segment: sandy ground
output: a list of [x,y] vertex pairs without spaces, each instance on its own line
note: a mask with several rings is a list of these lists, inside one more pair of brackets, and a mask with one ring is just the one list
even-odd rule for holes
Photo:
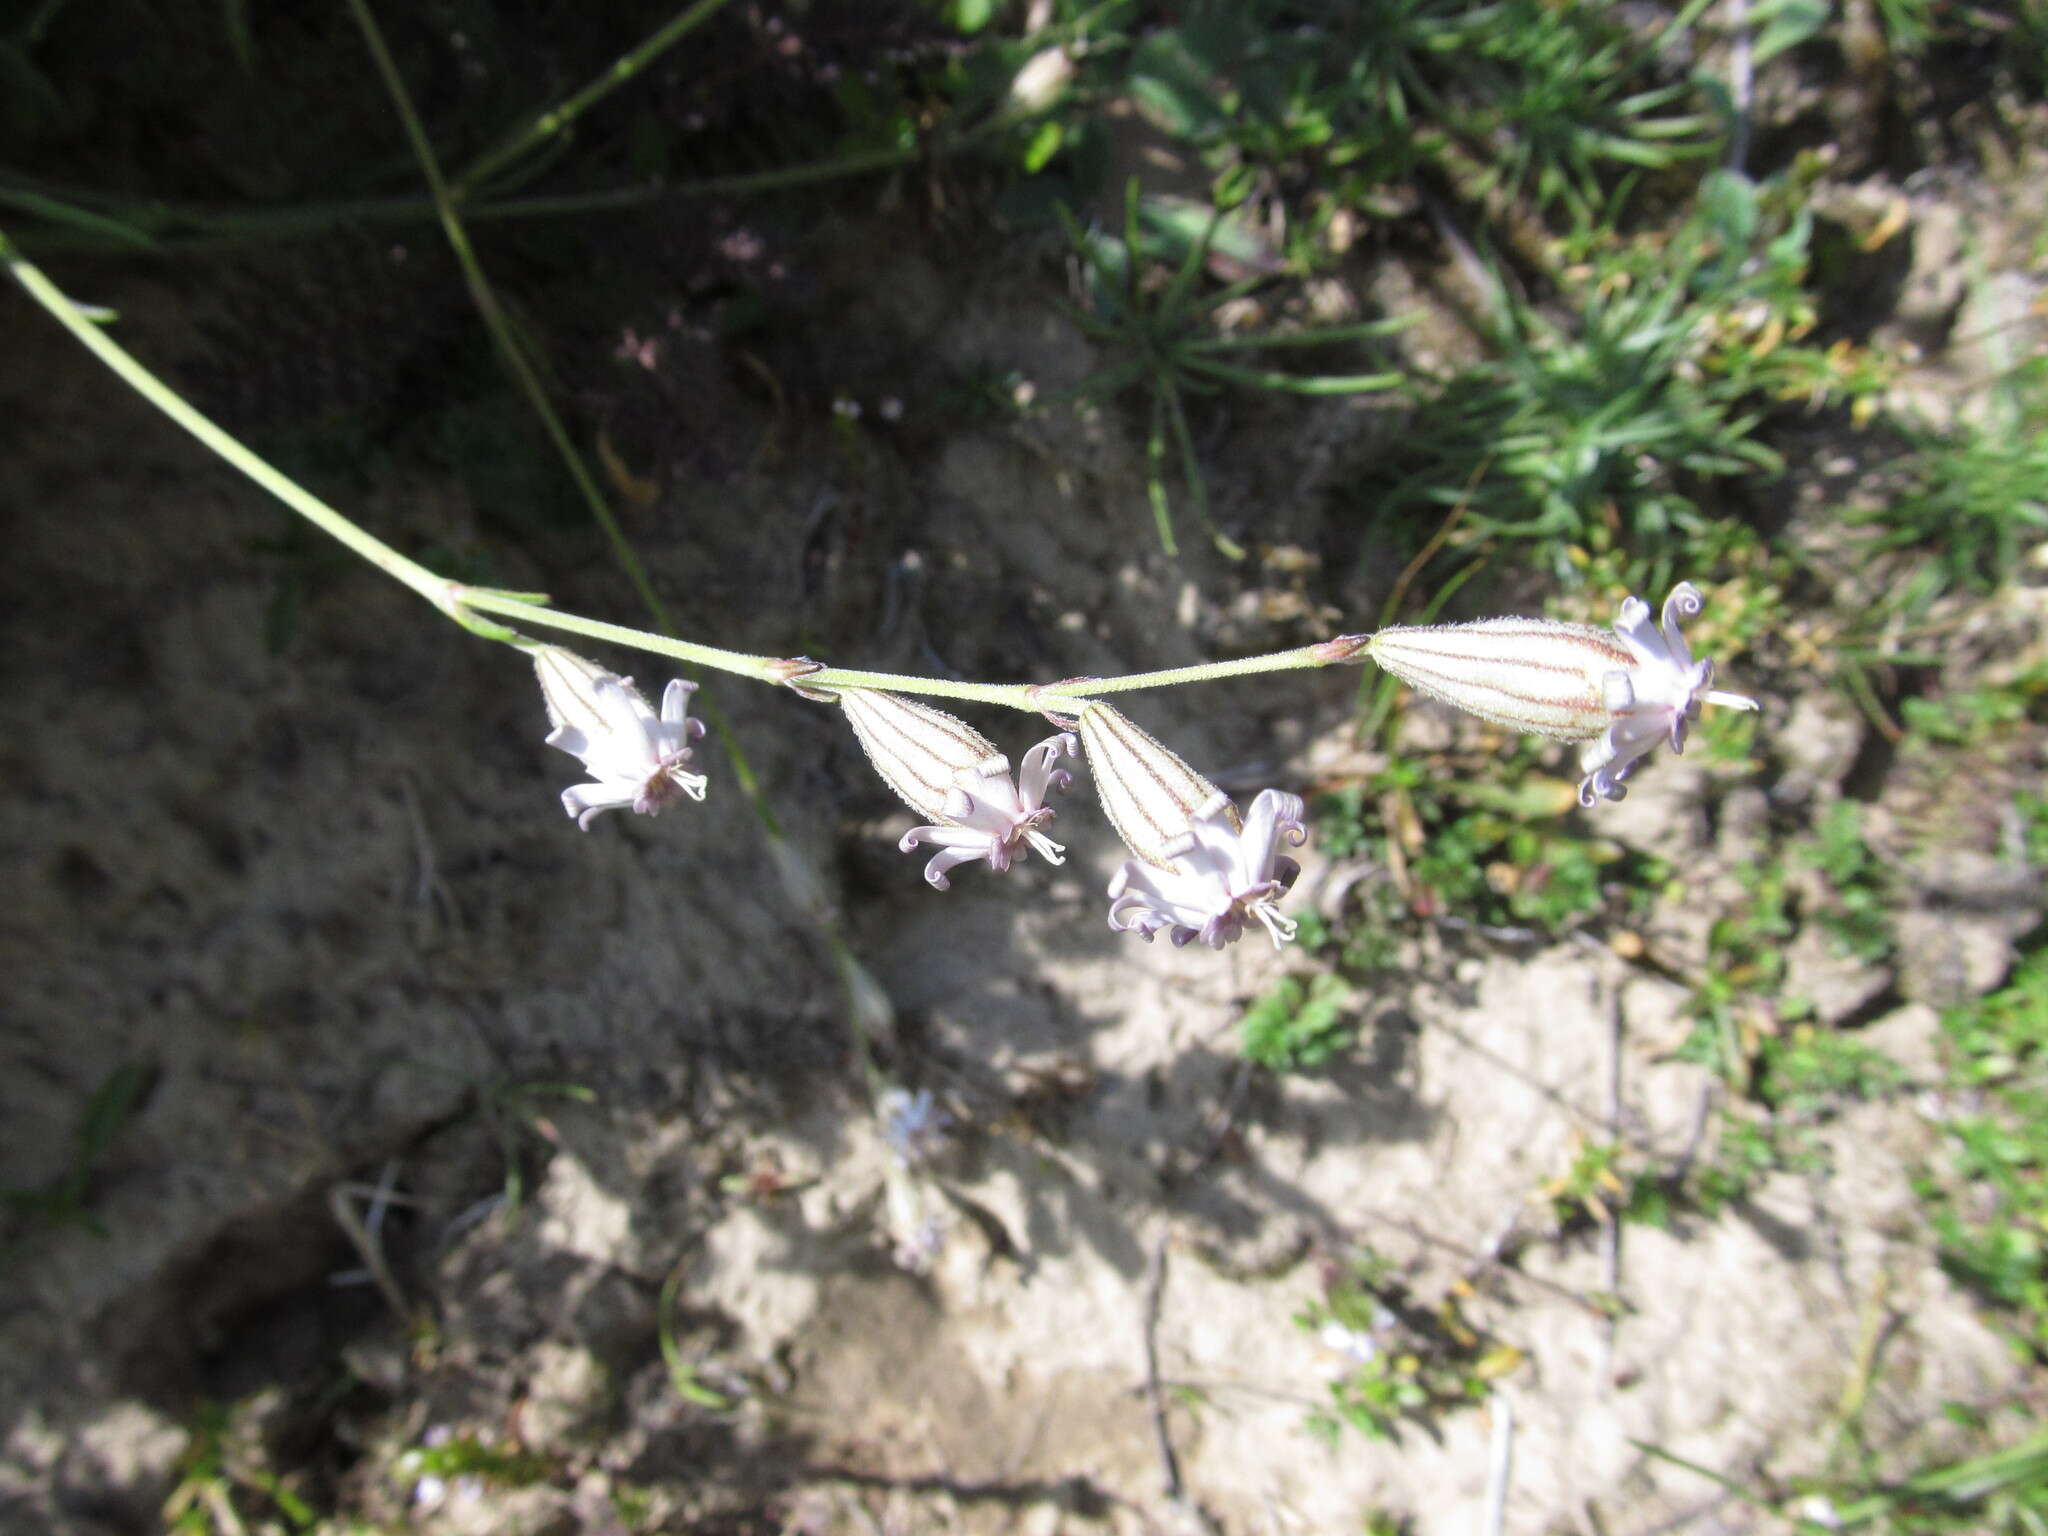
[[[575,765],[544,748],[541,703],[519,658],[461,634],[368,569],[277,554],[281,513],[149,413],[15,298],[0,408],[27,450],[1,460],[7,742],[0,1164],[16,1189],[64,1176],[82,1103],[118,1067],[144,1068],[149,1087],[90,1183],[92,1227],[14,1224],[0,1278],[0,1527],[97,1534],[152,1529],[193,1459],[205,1402],[230,1408],[222,1462],[245,1495],[266,1467],[377,1526],[459,1531],[1348,1531],[1383,1509],[1427,1533],[1479,1531],[1495,1450],[1510,1449],[1509,1532],[1744,1529],[1757,1517],[1641,1443],[1741,1477],[1817,1470],[1852,1397],[1878,1440],[1925,1452],[1942,1401],[1992,1402],[2016,1384],[2009,1353],[1936,1267],[1909,1182],[1939,1134],[1908,1091],[1827,1126],[1828,1174],[1780,1174],[1717,1219],[1560,1234],[1540,1190],[1586,1142],[1619,1137],[1667,1162],[1701,1146],[1707,1075],[1670,1059],[1710,915],[1741,900],[1734,874],[1767,846],[1771,778],[1661,760],[1604,830],[1684,871],[1644,930],[1656,968],[1587,942],[1504,946],[1425,929],[1383,991],[1353,999],[1359,1044],[1323,1072],[1278,1079],[1240,1067],[1232,1027],[1247,1000],[1300,960],[1250,940],[1221,955],[1148,947],[1104,927],[1102,889],[1120,851],[1080,786],[1058,825],[1070,862],[963,874],[942,898],[891,845],[907,824],[826,708],[716,683],[790,836],[888,1000],[873,1063],[891,1081],[931,1089],[952,1125],[931,1161],[905,1168],[882,1137],[832,969],[714,752],[710,802],[580,834],[555,804]],[[721,643],[995,677],[1105,673],[1314,638],[1323,618],[1278,576],[1164,562],[1149,542],[1139,445],[1114,413],[972,429],[910,452],[876,431],[866,476],[817,429],[715,479],[679,474],[632,528],[688,630]],[[1346,1359],[1295,1318],[1362,1248],[1511,1356],[1490,1400],[1378,1442],[1303,1427]],[[1144,696],[1131,713],[1235,792],[1353,771],[1350,673]],[[2039,908],[1925,922],[1900,975],[1856,973],[1807,940],[1794,972],[1924,1081],[1935,1072],[1936,974],[1988,987]],[[1084,374],[1089,353],[1064,321],[996,288],[938,305],[939,277],[904,255],[846,323],[891,328],[957,368],[999,359],[1052,390]],[[1269,504],[1277,541],[1312,522],[1317,493],[1389,425],[1381,404],[1293,402],[1239,428],[1260,441],[1216,486],[1218,509]],[[1856,760],[1860,721],[1820,689],[1766,703],[1767,732],[1797,728],[1772,770],[1824,799]],[[630,622],[630,595],[569,538],[530,544],[493,578]],[[371,526],[461,547],[475,516],[445,484],[388,478],[353,509]],[[404,1453],[458,1436],[540,1457],[527,1478],[426,1483]],[[129,285],[125,338],[177,353],[176,294]],[[400,1196],[378,1232],[390,1284],[365,1283],[351,1236],[381,1178]],[[310,594],[282,651],[265,639],[278,582],[306,577]],[[1296,901],[1334,900],[1348,873],[1310,853]],[[679,1395],[659,1345],[665,1294],[678,1358],[705,1392]],[[976,719],[1015,754],[1030,723]]]

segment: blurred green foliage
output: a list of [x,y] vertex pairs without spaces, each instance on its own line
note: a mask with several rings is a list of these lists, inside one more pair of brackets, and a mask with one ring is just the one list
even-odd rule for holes
[[1351,988],[1339,977],[1322,972],[1305,981],[1291,975],[1280,979],[1248,1009],[1240,1023],[1240,1050],[1248,1061],[1276,1072],[1315,1069],[1351,1045],[1354,1032],[1344,1015]]
[[1434,1431],[1434,1420],[1455,1408],[1484,1402],[1494,1381],[1513,1371],[1523,1358],[1517,1349],[1486,1337],[1466,1319],[1455,1296],[1447,1294],[1431,1307],[1411,1296],[1386,1260],[1369,1250],[1360,1250],[1329,1275],[1322,1298],[1297,1312],[1295,1323],[1345,1362],[1327,1384],[1328,1404],[1308,1415],[1308,1430],[1334,1443],[1347,1427],[1375,1440],[1396,1440],[1403,1422]]
[[1948,1168],[1923,1182],[1946,1265],[1953,1275],[2015,1314],[2021,1339],[2037,1358],[2048,1361],[2048,948],[2036,947],[1997,994],[1949,1012],[1942,1021],[1951,1059],[1943,1123],[1949,1144]]

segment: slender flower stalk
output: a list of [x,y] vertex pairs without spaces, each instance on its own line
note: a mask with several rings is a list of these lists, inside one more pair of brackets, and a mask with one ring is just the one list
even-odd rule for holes
[[[1712,688],[1713,663],[1693,656],[1680,624],[1704,606],[1698,588],[1683,582],[1669,594],[1659,623],[1638,597],[1625,600],[1611,629],[1522,617],[1349,635],[1272,654],[1119,676],[1041,683],[981,683],[834,668],[803,657],[755,656],[556,611],[543,595],[471,587],[438,575],[305,491],[193,408],[112,339],[101,321],[68,298],[0,235],[0,267],[106,365],[177,424],[306,519],[476,635],[523,648],[534,658],[550,713],[550,744],[583,760],[593,780],[564,792],[563,807],[584,827],[608,808],[653,814],[680,797],[703,799],[707,781],[690,764],[704,725],[690,716],[694,682],[671,681],[656,711],[626,677],[528,635],[528,629],[566,631],[789,688],[809,699],[840,704],[883,778],[929,821],[904,836],[903,848],[935,847],[925,878],[943,890],[950,868],[979,859],[1000,871],[1029,850],[1057,864],[1065,851],[1046,836],[1049,792],[1071,782],[1059,761],[1086,748],[1106,813],[1133,854],[1109,887],[1113,928],[1223,947],[1256,919],[1279,944],[1295,931],[1277,905],[1299,872],[1280,848],[1306,841],[1302,800],[1274,789],[1259,793],[1245,817],[1221,791],[1100,698],[1118,692],[1374,660],[1421,691],[1507,726],[1581,743],[1582,803],[1621,798],[1633,769],[1661,740],[1679,751],[1704,705],[1756,710],[1755,700]],[[461,219],[365,0],[349,0],[397,102],[475,296],[651,612],[661,606],[515,346],[463,232]],[[970,726],[904,695],[947,696],[1045,714],[1060,730],[1025,753],[1013,780],[1010,761]],[[732,775],[762,818],[773,852],[785,849],[736,749]],[[805,910],[823,910],[823,896],[792,875],[786,883]],[[850,978],[859,970],[835,935],[834,955]],[[707,16],[719,0],[697,0],[690,16]]]
[[1691,582],[1682,582],[1666,597],[1660,626],[1652,622],[1649,605],[1632,595],[1621,604],[1613,630],[1535,618],[1503,618],[1453,625],[1387,628],[1372,636],[1365,652],[1386,670],[1426,694],[1500,725],[1582,744],[1580,802],[1588,808],[1602,798],[1620,800],[1636,764],[1661,741],[1682,753],[1689,726],[1706,703],[1749,711],[1759,707],[1753,698],[1712,689],[1713,662],[1694,659],[1679,622],[1702,611],[1705,599]]

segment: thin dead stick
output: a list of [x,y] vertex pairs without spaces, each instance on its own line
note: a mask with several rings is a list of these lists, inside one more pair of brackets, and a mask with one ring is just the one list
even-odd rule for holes
[[[1603,1234],[1603,1287],[1614,1305],[1603,1327],[1600,1378],[1603,1395],[1612,1391],[1620,1315],[1622,1211],[1610,1210]],[[1609,1144],[1620,1145],[1622,1134],[1622,1069],[1624,1038],[1624,1023],[1620,985],[1603,971],[1601,986],[1607,995],[1610,1029],[1606,1112]]]
[[401,1322],[411,1325],[413,1318],[405,1298],[384,1255],[379,1237],[368,1228],[356,1210],[353,1196],[346,1185],[336,1185],[328,1193],[328,1206],[331,1214],[358,1252],[372,1279]]
[[1715,1096],[1715,1081],[1710,1078],[1703,1086],[1687,1140],[1672,1168],[1668,1181],[1674,1187],[1682,1185],[1689,1174],[1704,1141]]
[[1505,1506],[1512,1473],[1514,1419],[1511,1401],[1505,1393],[1495,1392],[1492,1401],[1494,1419],[1488,1480],[1486,1514],[1483,1528],[1484,1536],[1499,1536],[1503,1528]]
[[1186,1496],[1166,1419],[1165,1402],[1158,1361],[1157,1328],[1163,1300],[1169,1235],[1162,1232],[1153,1246],[1148,1261],[1142,1333],[1146,1394],[1156,1450],[1161,1467],[1163,1495],[1189,1525],[1209,1536],[1217,1536],[1218,1528],[1196,1502]]
[[1182,1485],[1177,1460],[1168,1429],[1160,1377],[1156,1334],[1164,1290],[1168,1234],[1162,1233],[1155,1242],[1148,1261],[1142,1332],[1146,1392],[1155,1445],[1161,1468],[1163,1493],[1168,1500],[1178,1503],[1182,1496]]

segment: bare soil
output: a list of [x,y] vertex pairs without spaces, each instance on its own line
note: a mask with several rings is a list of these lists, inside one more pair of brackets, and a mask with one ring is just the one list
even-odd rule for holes
[[[1698,1148],[1713,1084],[1672,1055],[1711,916],[1744,899],[1735,873],[1766,850],[1775,785],[1824,800],[1863,759],[1869,727],[1822,685],[1769,699],[1763,773],[1658,760],[1603,829],[1683,872],[1642,932],[1648,964],[1587,941],[1523,944],[1426,929],[1385,993],[1357,1000],[1358,1045],[1325,1071],[1276,1079],[1240,1064],[1232,1028],[1246,1001],[1299,960],[1249,940],[1222,954],[1146,946],[1105,928],[1102,890],[1121,852],[1079,786],[1059,824],[1069,863],[963,873],[942,897],[892,845],[907,823],[826,708],[713,680],[778,815],[888,1001],[874,1066],[935,1094],[954,1126],[929,1168],[902,1168],[879,1131],[835,972],[714,751],[710,802],[579,832],[555,803],[575,764],[544,749],[541,703],[519,658],[462,634],[369,569],[278,551],[279,514],[11,297],[0,396],[6,698],[0,1167],[17,1190],[63,1180],[86,1099],[119,1067],[144,1068],[148,1088],[89,1181],[89,1224],[11,1223],[0,1269],[0,1528],[87,1534],[157,1529],[217,1404],[226,1481],[261,1509],[264,1476],[378,1528],[459,1531],[1347,1531],[1382,1509],[1429,1533],[1477,1530],[1503,1411],[1513,1409],[1510,1532],[1746,1529],[1760,1518],[1644,1444],[1738,1477],[1817,1470],[1849,1401],[1906,1462],[1940,1451],[1942,1401],[1996,1402],[2020,1385],[2010,1352],[1936,1265],[1910,1182],[1940,1134],[1912,1091],[1858,1108],[1826,1129],[1827,1174],[1781,1174],[1717,1219],[1560,1234],[1539,1191],[1585,1143],[1619,1135],[1669,1161]],[[659,404],[691,358],[680,339],[656,365],[618,364],[598,416],[659,492],[629,524],[687,632],[727,645],[993,678],[1107,674],[1365,627],[1393,573],[1160,557],[1144,505],[1142,443],[1115,409],[926,432],[911,367],[894,424],[841,343],[862,424],[728,390],[709,447]],[[1343,1360],[1294,1319],[1361,1244],[1520,1358],[1488,1401],[1380,1443],[1304,1430]],[[1015,369],[1046,393],[1086,375],[1091,349],[1017,272],[949,266],[885,223],[848,233],[819,281],[862,346],[954,370]],[[1949,883],[1922,896],[1898,970],[1862,972],[1802,938],[1798,982],[1931,1084],[1939,1004],[1996,983],[2041,896],[1967,826],[1945,843]],[[1371,764],[1349,746],[1354,673],[1142,695],[1131,713],[1232,790],[1312,783]],[[1322,497],[1400,421],[1380,402],[1284,402],[1228,417],[1214,500],[1226,524],[1256,514],[1262,548],[1315,542]],[[633,600],[580,531],[494,544],[493,581],[633,623]],[[389,468],[350,509],[368,525],[459,551],[480,541],[478,514],[444,478]],[[168,283],[117,275],[79,297],[118,304],[129,346],[175,361],[187,303]],[[534,1457],[522,1475],[425,1481],[405,1452],[456,1438]],[[388,1178],[380,1287],[350,1235]],[[1927,794],[1904,769],[1866,800],[1919,826]],[[1349,875],[1310,852],[1296,902],[1336,902]],[[695,1396],[679,1394],[660,1346],[663,1287]],[[283,580],[307,589],[282,650],[270,626]],[[976,719],[1015,753],[1034,723]],[[2022,646],[2039,606],[2001,620]]]

